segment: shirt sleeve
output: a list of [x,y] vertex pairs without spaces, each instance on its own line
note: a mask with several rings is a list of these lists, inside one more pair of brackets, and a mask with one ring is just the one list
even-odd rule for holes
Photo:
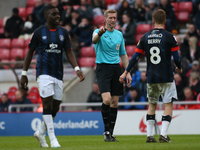
[[175,36],[174,35],[172,39],[171,42],[172,40],[171,52],[173,52],[179,50],[179,47]]
[[138,43],[137,44],[137,48],[136,46],[135,52],[142,53],[140,54],[144,53],[144,43],[143,45],[145,35],[144,34]]
[[64,30],[64,38],[65,36],[64,43],[64,49],[67,50],[67,51],[72,49],[71,46],[69,35],[67,31],[68,30]]
[[94,33],[98,33],[99,31],[99,29],[96,29],[93,33],[92,35],[93,37]]
[[29,49],[35,51],[37,49],[39,42],[39,40],[38,35],[39,37],[38,33],[39,34],[36,30],[32,35],[30,42],[28,46]]
[[125,45],[123,35],[121,34],[122,41],[120,46],[119,55],[126,55],[127,54],[125,49]]

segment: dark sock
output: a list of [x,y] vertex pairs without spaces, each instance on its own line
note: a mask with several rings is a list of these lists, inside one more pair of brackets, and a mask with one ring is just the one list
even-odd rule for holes
[[104,131],[109,131],[109,124],[110,120],[109,116],[110,112],[110,105],[106,105],[103,103],[102,102],[101,111],[104,124]]
[[110,132],[112,136],[113,134],[113,132],[115,124],[116,121],[118,108],[114,108],[110,107]]

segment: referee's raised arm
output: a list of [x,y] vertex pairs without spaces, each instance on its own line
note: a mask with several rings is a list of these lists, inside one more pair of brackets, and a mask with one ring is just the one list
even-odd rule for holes
[[103,26],[99,28],[99,32],[98,33],[94,33],[93,37],[92,38],[92,42],[95,44],[99,41],[101,37],[106,31],[105,25],[103,21],[102,24]]

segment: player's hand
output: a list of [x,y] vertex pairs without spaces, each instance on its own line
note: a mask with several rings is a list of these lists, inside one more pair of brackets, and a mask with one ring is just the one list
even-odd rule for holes
[[77,70],[76,73],[77,75],[80,79],[80,81],[78,82],[82,82],[85,78],[85,77],[81,70]]
[[181,69],[180,70],[177,66],[175,69],[175,71],[180,74],[183,72],[181,67]]
[[126,77],[127,86],[129,86],[127,87],[131,86],[132,80],[132,78],[130,73],[129,71]]
[[22,75],[21,78],[21,87],[25,89],[27,89],[28,81],[28,80],[27,76]]

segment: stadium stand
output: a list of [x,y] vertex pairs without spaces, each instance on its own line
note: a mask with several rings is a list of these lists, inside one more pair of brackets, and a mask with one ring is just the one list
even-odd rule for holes
[[4,27],[4,18],[1,18],[0,21],[0,28]]
[[193,5],[192,2],[180,2],[178,6],[179,13],[180,12],[186,12],[191,13],[193,9]]
[[135,51],[136,45],[129,45],[125,47],[126,49],[127,55],[131,57],[134,55]]
[[95,52],[94,47],[83,47],[81,48],[80,57],[95,57]]
[[79,5],[73,5],[74,10],[79,10],[77,9],[81,6]]
[[136,43],[134,44],[137,44],[142,36],[144,35],[142,34],[136,34],[135,41],[136,39]]
[[19,58],[24,59],[24,50],[21,48],[12,48],[11,51],[10,55],[10,59],[16,59],[17,57],[21,57]]
[[0,34],[3,34],[4,32],[4,28],[2,27],[0,27]]
[[11,48],[24,48],[25,45],[24,40],[25,39],[15,38],[11,41]]
[[93,18],[93,25],[95,25],[99,26],[100,25],[101,26],[102,25],[102,21],[104,21],[104,15],[98,15],[100,16],[95,16],[97,17]]
[[0,60],[4,59],[8,59],[6,60],[10,59],[10,50],[5,48],[0,48]]
[[8,94],[8,98],[12,101],[13,104],[16,99],[15,92],[17,91],[17,87],[13,86],[11,87],[10,87],[7,94]]
[[91,57],[80,57],[82,58],[78,58],[78,63],[80,67],[93,67],[95,62],[95,58]]
[[179,11],[179,6],[178,2],[172,2],[171,4],[174,8],[175,13]]
[[136,35],[139,34],[143,34],[147,32],[151,29],[151,25],[149,24],[139,24],[136,28]]
[[24,47],[27,48],[31,39],[30,38],[24,41],[25,43],[24,42]]
[[36,1],[38,0],[27,0],[26,7],[35,7]]
[[27,15],[32,14],[34,7],[27,7],[26,9],[26,13]]
[[26,12],[26,8],[24,7],[20,7],[18,8],[19,12],[19,16],[23,18],[27,16]]
[[1,48],[6,48],[10,49],[11,47],[11,39],[4,38],[6,39],[0,39],[0,44],[1,42],[0,47]]

